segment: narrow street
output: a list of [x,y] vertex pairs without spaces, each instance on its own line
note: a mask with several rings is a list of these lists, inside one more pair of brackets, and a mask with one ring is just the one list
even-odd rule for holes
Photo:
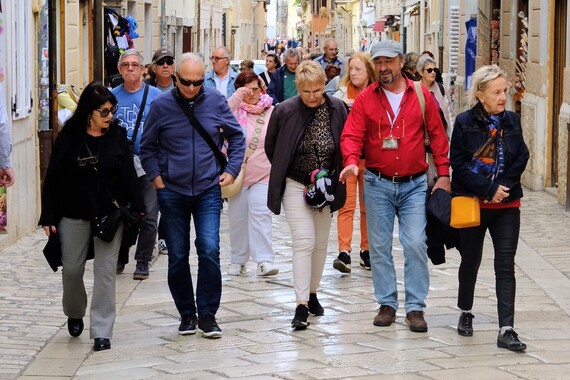
[[[308,318],[311,324],[306,331],[292,331],[289,324],[294,312],[291,263],[291,242],[285,217],[274,217],[274,247],[280,272],[275,278],[256,278],[254,264],[250,263],[247,277],[229,277],[225,272],[229,259],[227,217],[223,216],[222,241],[223,297],[217,318],[224,335],[220,340],[209,340],[198,336],[182,336],[177,334],[178,316],[166,283],[167,256],[158,256],[152,265],[150,280],[132,281],[133,261],[118,279],[118,310],[111,350],[93,353],[88,329],[78,339],[69,336],[61,308],[61,272],[52,273],[41,254],[46,238],[39,229],[3,251],[0,260],[0,379],[227,379],[483,379],[487,380],[534,379],[567,379],[570,371],[570,259],[570,216],[548,193],[527,191],[522,206],[522,227],[517,259],[517,296],[515,328],[529,349],[521,355],[496,347],[497,321],[491,241],[487,240],[476,291],[474,337],[460,337],[456,332],[458,313],[456,306],[458,251],[447,251],[447,262],[439,266],[430,265],[431,287],[425,316],[430,328],[427,333],[411,333],[404,323],[404,310],[398,310],[396,323],[389,327],[375,327],[372,323],[377,307],[372,291],[371,272],[359,267],[354,254],[352,274],[342,275],[331,267],[336,254],[336,224],[332,230],[328,257],[319,297],[325,309],[325,316]],[[395,260],[401,280],[403,264],[400,246],[395,236]],[[87,265],[86,282],[92,284],[92,265]],[[192,269],[195,276],[196,256],[192,255]],[[356,235],[352,245],[356,248],[360,238]]]

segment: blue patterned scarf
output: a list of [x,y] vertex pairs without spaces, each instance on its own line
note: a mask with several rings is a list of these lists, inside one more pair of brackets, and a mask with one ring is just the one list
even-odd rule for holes
[[487,115],[485,118],[488,128],[490,136],[483,146],[477,150],[468,166],[472,172],[486,176],[491,181],[498,177],[504,171],[504,152],[503,129],[501,121],[502,115]]

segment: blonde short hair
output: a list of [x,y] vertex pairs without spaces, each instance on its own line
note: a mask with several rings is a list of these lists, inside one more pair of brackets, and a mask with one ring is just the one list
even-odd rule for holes
[[477,91],[484,91],[487,87],[489,82],[498,78],[503,78],[508,81],[506,72],[500,68],[496,65],[487,65],[481,67],[474,72],[471,81],[471,86],[468,92],[467,97],[468,102],[470,106],[473,106],[479,102],[477,95]]
[[298,66],[295,72],[295,80],[299,93],[301,88],[303,88],[307,85],[316,83],[321,84],[324,86],[326,82],[326,76],[324,71],[321,65],[316,62],[308,60],[310,61],[302,61]]

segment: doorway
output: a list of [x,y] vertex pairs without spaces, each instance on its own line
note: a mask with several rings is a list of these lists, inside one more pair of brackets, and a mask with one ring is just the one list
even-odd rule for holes
[[553,68],[552,105],[552,119],[550,135],[550,170],[547,172],[546,187],[558,187],[558,176],[563,174],[559,172],[558,164],[559,142],[559,113],[563,100],[563,88],[564,68],[566,64],[567,46],[567,37],[566,33],[567,27],[567,1],[556,1],[554,15],[554,34],[558,37],[554,39],[553,60]]

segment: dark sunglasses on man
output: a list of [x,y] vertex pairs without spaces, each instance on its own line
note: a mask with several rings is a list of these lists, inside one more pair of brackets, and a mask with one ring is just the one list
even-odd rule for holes
[[179,74],[177,74],[178,79],[179,83],[187,87],[191,86],[192,85],[196,87],[201,86],[204,82],[204,78],[196,80],[188,80],[181,78]]
[[162,66],[166,63],[169,66],[174,64],[174,59],[171,57],[164,57],[166,58],[162,58],[156,61],[155,64],[158,66]]

